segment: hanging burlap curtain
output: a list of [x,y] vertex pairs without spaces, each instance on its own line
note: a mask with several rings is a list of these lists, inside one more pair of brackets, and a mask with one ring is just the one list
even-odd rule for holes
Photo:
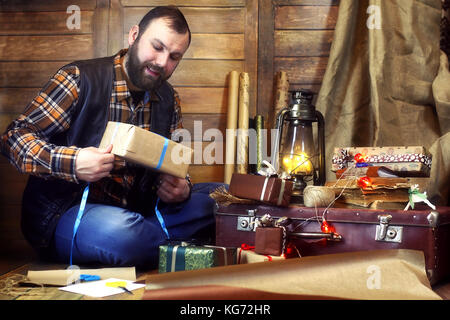
[[[433,160],[430,185],[427,191],[430,197],[439,204],[446,204],[448,200],[448,189],[450,174],[450,81],[447,56],[440,49],[440,28],[442,8],[441,0],[340,0],[339,13],[328,64],[316,105],[325,116],[326,130],[326,163],[330,165],[334,147],[359,146],[425,146],[432,154]],[[328,169],[328,180],[335,179],[334,174]]]

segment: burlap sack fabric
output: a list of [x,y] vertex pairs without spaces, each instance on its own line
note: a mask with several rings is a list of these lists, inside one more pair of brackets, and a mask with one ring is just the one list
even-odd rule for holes
[[[422,145],[430,151],[433,157],[430,183],[427,189],[429,197],[436,204],[444,205],[448,203],[450,176],[450,75],[447,55],[440,48],[442,10],[445,8],[440,0],[387,1],[375,0],[340,0],[338,18],[328,64],[316,105],[318,110],[324,114],[326,126],[326,163],[329,164],[335,147],[356,146],[403,146]],[[327,169],[328,180],[334,179],[334,173]]]

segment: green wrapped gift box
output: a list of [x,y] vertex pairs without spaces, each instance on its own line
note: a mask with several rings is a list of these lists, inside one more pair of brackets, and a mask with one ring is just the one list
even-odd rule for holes
[[228,248],[224,247],[203,245],[203,246],[192,245],[181,243],[183,244],[173,244],[161,245],[159,248],[159,273],[171,272],[187,270],[193,270],[212,267],[236,264],[236,248]]

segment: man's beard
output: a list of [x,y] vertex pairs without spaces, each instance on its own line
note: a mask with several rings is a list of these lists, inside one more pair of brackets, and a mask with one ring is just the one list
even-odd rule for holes
[[[138,88],[143,90],[150,91],[159,88],[165,78],[164,70],[160,67],[153,64],[149,62],[142,63],[139,59],[137,55],[139,39],[136,40],[130,47],[128,51],[129,56],[127,61],[125,65],[129,78],[133,84]],[[145,70],[147,67],[159,73],[159,77],[155,78],[149,75]]]

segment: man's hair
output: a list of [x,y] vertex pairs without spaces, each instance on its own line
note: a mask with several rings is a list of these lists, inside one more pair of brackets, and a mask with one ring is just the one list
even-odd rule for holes
[[175,31],[180,34],[184,34],[188,31],[189,39],[188,45],[191,41],[191,33],[187,22],[184,16],[180,10],[175,6],[169,5],[171,6],[158,6],[152,9],[143,17],[139,23],[139,30],[138,39],[143,34],[152,20],[159,18],[163,18],[167,19],[170,27]]

